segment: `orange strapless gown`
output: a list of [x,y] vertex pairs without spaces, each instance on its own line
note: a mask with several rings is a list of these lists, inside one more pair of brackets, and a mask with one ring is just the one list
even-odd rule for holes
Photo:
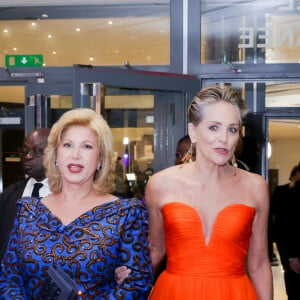
[[161,274],[156,282],[150,298],[152,300],[160,299],[185,300],[253,300],[257,299],[254,289],[245,271],[245,263],[251,235],[252,231],[252,224],[255,214],[255,208],[241,204],[235,204],[227,206],[220,211],[214,222],[210,239],[206,245],[202,227],[201,220],[198,212],[192,207],[186,204],[178,202],[172,202],[165,205],[162,210],[164,221],[166,243],[168,260],[166,270]]

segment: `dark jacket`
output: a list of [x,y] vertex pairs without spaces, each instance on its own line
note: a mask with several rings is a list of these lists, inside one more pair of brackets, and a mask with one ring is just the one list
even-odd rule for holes
[[1,260],[5,252],[6,247],[9,237],[13,225],[17,210],[16,204],[16,200],[21,198],[27,182],[30,178],[22,180],[12,184],[6,188],[0,196],[0,260]]
[[296,257],[300,258],[300,181],[297,181],[294,187],[290,189],[288,197],[289,201],[289,212],[287,220],[287,224],[285,230],[285,242],[287,250],[287,254],[288,258]]

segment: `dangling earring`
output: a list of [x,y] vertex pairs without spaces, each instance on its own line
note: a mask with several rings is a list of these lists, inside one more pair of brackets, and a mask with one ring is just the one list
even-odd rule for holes
[[188,163],[192,161],[193,152],[194,152],[195,143],[192,142],[190,147],[188,151],[185,154],[181,160],[181,161],[183,164]]
[[231,159],[231,163],[234,171],[234,176],[236,176],[238,165],[236,161],[236,160],[234,153]]
[[99,163],[97,167],[97,171],[100,171],[102,169],[102,165]]

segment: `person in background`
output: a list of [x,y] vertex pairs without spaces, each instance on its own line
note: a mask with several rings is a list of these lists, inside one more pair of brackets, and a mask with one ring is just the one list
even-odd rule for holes
[[[51,129],[44,155],[44,165],[52,194],[45,197],[31,197],[23,198],[18,201],[18,212],[4,256],[0,278],[0,289],[1,299],[44,299],[40,292],[45,290],[51,294],[51,289],[47,291],[47,272],[50,277],[49,270],[61,270],[76,286],[76,296],[82,299],[147,299],[152,282],[152,270],[148,245],[148,232],[147,211],[143,203],[137,199],[122,199],[110,194],[113,190],[112,150],[112,137],[110,129],[102,116],[90,109],[75,109],[64,113]],[[133,270],[121,286],[114,281],[114,269],[121,264],[127,265]]]
[[216,86],[201,90],[194,98],[189,107],[189,120],[188,129],[192,147],[196,149],[196,160],[191,163],[193,148],[185,154],[184,161],[190,162],[171,167],[154,174],[150,179],[146,188],[146,201],[149,213],[150,238],[150,250],[155,276],[167,254],[167,266],[157,279],[150,297],[151,300],[163,299],[182,300],[188,299],[269,300],[273,299],[272,274],[268,256],[267,232],[269,207],[268,187],[266,182],[260,175],[238,168],[234,158],[235,149],[238,142],[242,118],[246,112],[246,104],[239,94],[229,88]]
[[243,137],[241,132],[240,134],[237,146],[236,145],[235,154],[236,162],[238,167],[247,171],[250,171],[250,169],[248,165],[243,161],[241,159],[243,152],[244,148],[243,141]]
[[289,182],[283,185],[276,186],[271,198],[270,213],[273,219],[272,228],[273,237],[277,247],[284,272],[284,277],[286,293],[288,297],[288,300],[296,300],[300,299],[300,278],[299,269],[295,268],[292,268],[300,255],[300,246],[296,244],[298,243],[299,224],[298,217],[300,206],[300,195],[299,191],[300,177],[300,163],[292,168],[289,179]]
[[45,177],[45,170],[43,164],[43,153],[47,144],[47,140],[50,130],[47,128],[38,128],[29,133],[24,140],[20,152],[21,163],[27,178],[12,184],[6,188],[0,196],[0,260],[2,259],[16,214],[17,210],[16,203],[17,199],[37,193],[42,196],[47,196],[50,192],[48,181]]
[[[183,159],[188,151],[191,149],[191,141],[189,135],[185,135],[180,139],[179,140],[177,144],[175,156],[175,165],[178,165],[183,163]],[[193,147],[193,152],[191,158],[194,161],[196,158],[196,154],[194,149]]]
[[117,195],[121,196],[124,195],[124,188],[125,176],[125,172],[124,167],[122,163],[122,159],[121,157],[117,157],[115,164],[115,189],[114,194]]

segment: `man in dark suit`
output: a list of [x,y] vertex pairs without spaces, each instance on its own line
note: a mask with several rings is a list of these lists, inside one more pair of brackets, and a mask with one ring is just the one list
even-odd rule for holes
[[[292,269],[290,265],[290,258],[295,257],[295,251],[296,247],[293,240],[300,240],[297,236],[300,229],[298,221],[299,217],[298,217],[300,205],[300,163],[296,166],[292,168],[289,181],[291,182],[276,187],[271,198],[270,213],[273,217],[272,234],[277,247],[284,272],[284,276],[286,291],[289,300],[300,300],[300,275],[297,275]],[[293,214],[297,214],[294,219]]]
[[45,177],[45,170],[43,166],[43,152],[47,144],[47,140],[50,130],[47,128],[38,128],[27,135],[23,142],[20,152],[22,166],[26,175],[29,176],[25,179],[9,185],[0,196],[0,260],[1,260],[5,252],[6,247],[16,214],[17,210],[16,204],[16,200],[26,196],[45,196],[50,193],[47,179]]

